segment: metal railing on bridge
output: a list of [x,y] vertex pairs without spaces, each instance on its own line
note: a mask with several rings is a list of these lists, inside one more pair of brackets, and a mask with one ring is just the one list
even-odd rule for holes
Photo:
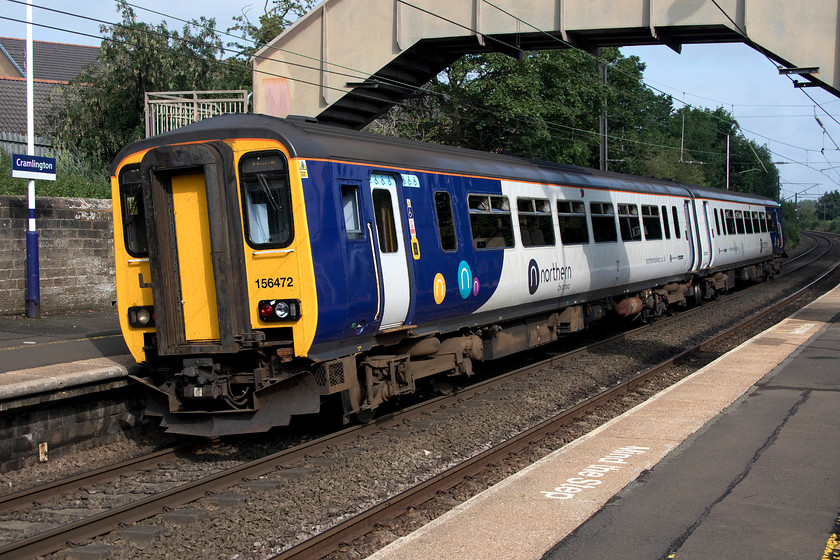
[[233,90],[223,91],[158,92],[146,92],[145,97],[145,123],[146,137],[152,136],[173,130],[203,119],[222,114],[248,112],[248,92],[244,90]]

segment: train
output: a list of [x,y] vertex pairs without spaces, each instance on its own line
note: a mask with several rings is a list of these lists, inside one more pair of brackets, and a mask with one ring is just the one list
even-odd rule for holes
[[148,367],[134,379],[148,391],[146,413],[171,433],[216,436],[261,432],[290,423],[293,417],[319,413],[324,403],[335,402],[344,421],[367,421],[381,405],[426,386],[443,390],[460,376],[470,376],[478,364],[550,343],[613,315],[652,321],[679,305],[700,303],[732,288],[736,282],[768,279],[780,271],[785,246],[779,203],[761,196],[399,139],[321,125],[311,119],[239,114],[214,117],[125,147],[115,158],[111,172],[117,293],[121,330],[134,359]]

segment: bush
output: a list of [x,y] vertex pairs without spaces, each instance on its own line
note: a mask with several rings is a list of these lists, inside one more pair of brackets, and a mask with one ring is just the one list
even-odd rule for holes
[[785,243],[787,248],[791,248],[795,246],[799,243],[801,238],[799,225],[797,221],[795,206],[791,203],[787,202],[781,202],[783,225],[783,229],[785,236]]
[[[45,181],[41,180],[36,182],[36,196],[65,197],[92,198],[110,198],[109,172],[104,169],[96,169],[75,157],[68,150],[58,150],[56,157],[56,181]],[[11,177],[11,160],[10,155],[0,151],[0,195],[28,195],[28,179],[16,179]]]

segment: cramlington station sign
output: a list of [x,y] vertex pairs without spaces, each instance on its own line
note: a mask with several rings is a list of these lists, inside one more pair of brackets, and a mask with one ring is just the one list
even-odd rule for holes
[[18,178],[40,180],[56,180],[56,162],[55,158],[13,154],[11,170],[13,178]]

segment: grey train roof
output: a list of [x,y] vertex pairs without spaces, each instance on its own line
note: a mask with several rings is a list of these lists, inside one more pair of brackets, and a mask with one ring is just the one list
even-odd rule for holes
[[651,192],[665,195],[698,197],[726,201],[776,205],[771,199],[759,195],[685,184],[661,179],[628,175],[478,151],[365,133],[341,128],[322,125],[303,119],[284,119],[256,114],[233,114],[206,119],[179,129],[137,142],[122,150],[115,159],[111,173],[128,153],[163,145],[187,142],[219,140],[233,138],[265,138],[279,141],[288,149],[291,157],[339,160],[425,171],[457,174],[633,192]]

